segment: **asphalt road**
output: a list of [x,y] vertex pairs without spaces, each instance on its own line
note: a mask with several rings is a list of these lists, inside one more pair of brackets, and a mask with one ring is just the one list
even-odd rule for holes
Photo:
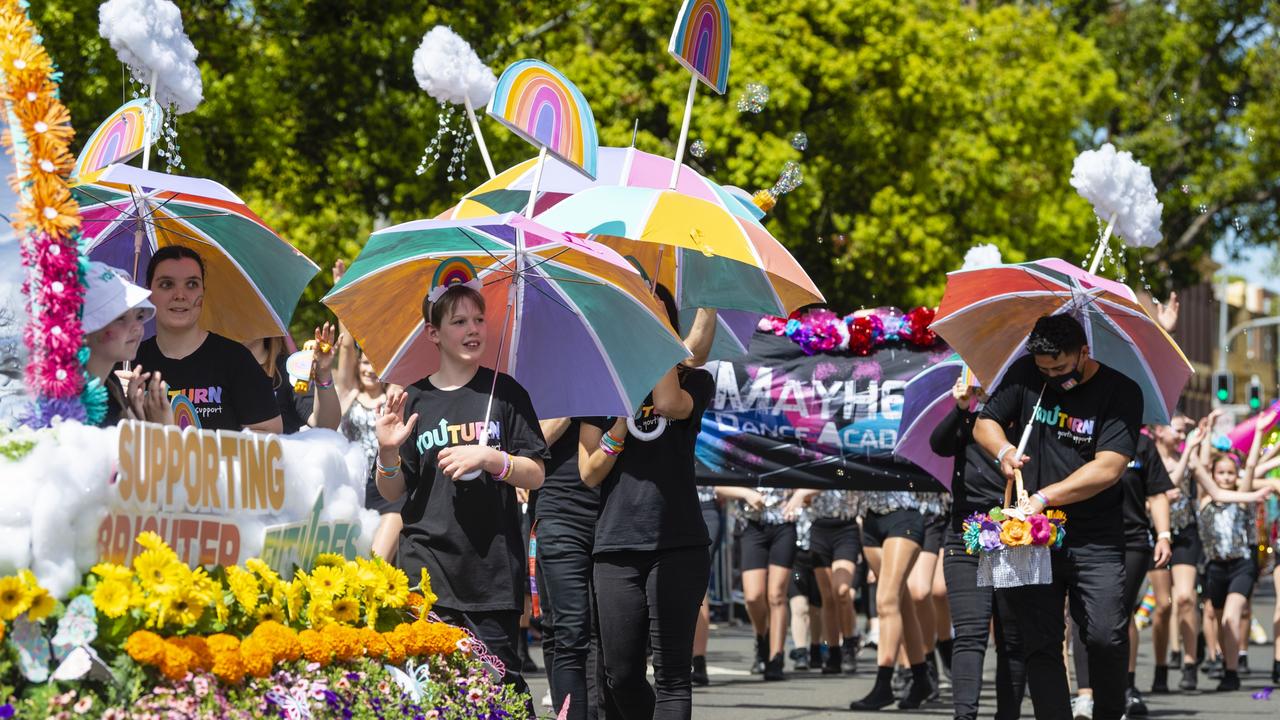
[[[911,712],[897,710],[855,714],[847,710],[848,702],[867,694],[874,680],[874,650],[864,650],[860,657],[860,673],[849,676],[821,676],[817,671],[789,672],[786,682],[767,683],[747,672],[753,645],[749,627],[721,625],[713,630],[708,659],[711,686],[695,689],[693,717],[699,720],[778,720],[872,716],[903,718],[951,718],[950,696],[944,691],[941,701]],[[1280,687],[1269,700],[1256,700],[1250,696],[1270,685],[1271,645],[1249,647],[1251,675],[1242,676],[1243,690],[1230,693],[1212,692],[1217,683],[1200,674],[1200,691],[1185,693],[1176,691],[1177,671],[1171,672],[1170,682],[1176,690],[1168,695],[1145,695],[1152,719],[1185,718],[1213,719],[1252,718],[1280,718]],[[1139,689],[1148,690],[1152,681],[1153,667],[1149,630],[1142,634],[1137,676]],[[1255,614],[1269,630],[1275,598],[1268,582],[1259,588],[1255,603]],[[994,695],[990,688],[995,669],[989,653],[981,716],[989,718],[994,711]],[[536,702],[541,699],[546,689],[545,673],[540,672],[531,678]],[[1029,699],[1022,708],[1025,719],[1034,717]],[[534,649],[534,657],[542,668],[540,650]],[[552,717],[548,708],[541,708],[545,716]]]

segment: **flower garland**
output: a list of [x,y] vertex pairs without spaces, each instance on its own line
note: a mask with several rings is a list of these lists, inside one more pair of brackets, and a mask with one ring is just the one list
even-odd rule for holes
[[821,353],[844,352],[864,356],[887,344],[901,342],[917,348],[933,347],[938,341],[938,336],[928,328],[936,313],[934,308],[919,307],[905,313],[895,307],[883,307],[869,310],[861,310],[842,317],[827,309],[818,309],[802,313],[798,311],[785,318],[766,316],[760,320],[757,330],[790,337],[808,356]]
[[1015,510],[996,508],[987,513],[975,513],[966,518],[963,527],[962,538],[965,543],[967,554],[990,553],[1005,549],[1028,546],[1049,546],[1056,549],[1061,548],[1066,536],[1065,524],[1067,516],[1060,510],[1048,510],[1041,514],[1027,516]]
[[78,204],[72,199],[67,181],[75,163],[68,146],[74,134],[69,112],[59,99],[58,84],[61,79],[26,12],[27,3],[22,0],[0,0],[0,98],[5,106],[9,128],[4,132],[4,141],[15,162],[16,172],[10,183],[20,199],[14,225],[21,241],[21,257],[28,274],[23,286],[30,321],[23,337],[29,351],[26,379],[36,396],[36,406],[28,425],[46,428],[55,417],[98,422],[105,411],[105,390],[100,383],[88,383],[82,365],[88,359],[81,324],[86,259],[80,252],[80,218]]

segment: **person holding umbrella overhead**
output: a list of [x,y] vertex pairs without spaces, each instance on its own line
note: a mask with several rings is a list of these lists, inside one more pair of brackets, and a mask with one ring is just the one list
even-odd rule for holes
[[[1063,652],[1065,622],[1061,609],[1065,599],[1088,647],[1097,720],[1117,720],[1124,715],[1129,613],[1124,602],[1124,584],[1115,581],[1124,574],[1123,492],[1117,483],[1135,453],[1145,405],[1142,390],[1135,381],[1092,357],[1084,327],[1068,312],[1039,317],[1024,344],[1028,356],[1015,360],[983,409],[973,432],[978,445],[999,462],[1001,474],[1010,483],[1020,471],[1030,495],[1020,509],[1035,514],[1051,507],[1065,510],[1069,530],[1063,550],[1053,553],[1053,583],[996,591],[1015,616],[1037,719],[1072,717]],[[1026,455],[1018,456],[1007,429],[1031,425]]]
[[433,610],[445,621],[469,629],[505,667],[503,680],[523,693],[529,692],[516,651],[527,567],[516,488],[537,489],[543,484],[548,450],[528,393],[515,379],[480,365],[486,349],[485,303],[479,278],[454,278],[432,288],[421,304],[427,340],[439,350],[440,369],[403,390],[390,388],[375,425],[379,448],[375,471],[377,488],[385,501],[396,502],[404,495],[403,524],[397,556],[399,566],[412,577],[428,578],[438,600]]
[[977,716],[981,691],[983,662],[993,620],[996,639],[997,666],[996,677],[997,720],[1018,719],[1025,686],[1025,667],[1018,655],[1016,627],[1007,607],[1001,611],[992,588],[978,586],[978,557],[967,553],[962,535],[965,518],[1002,504],[1005,481],[992,457],[973,440],[973,430],[978,414],[988,397],[981,388],[971,386],[962,371],[950,392],[955,404],[930,435],[930,448],[939,456],[955,458],[951,488],[953,497],[949,528],[943,544],[943,566],[954,634],[951,657],[952,693],[956,720],[974,720]]
[[199,323],[204,307],[205,285],[205,265],[199,253],[184,245],[169,245],[159,249],[151,256],[146,273],[146,281],[156,308],[156,335],[142,343],[137,352],[137,363],[168,381],[170,397],[181,394],[194,406],[196,417],[203,429],[248,430],[271,433],[282,433],[282,421],[269,380],[249,350],[238,342],[201,328]]

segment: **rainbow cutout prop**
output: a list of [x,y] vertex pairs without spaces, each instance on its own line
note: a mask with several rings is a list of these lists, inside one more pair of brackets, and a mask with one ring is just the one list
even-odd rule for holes
[[511,64],[502,72],[486,112],[534,146],[546,150],[590,178],[595,179],[598,149],[598,137],[593,114],[585,98],[575,85],[553,67],[541,61],[526,59]]
[[[154,111],[149,100],[137,99],[124,104],[108,117],[90,136],[79,155],[72,177],[83,177],[113,163],[124,162],[134,157],[159,136],[161,128],[162,114]],[[149,118],[150,128],[146,127]]]
[[471,262],[462,257],[454,257],[442,261],[437,267],[432,279],[431,288],[448,287],[458,283],[466,283],[476,279],[477,273]]
[[727,90],[732,40],[728,11],[724,0],[685,0],[682,6],[668,46],[668,52],[697,78],[721,95]]
[[180,429],[185,429],[189,427],[193,427],[199,431],[201,425],[197,411],[194,405],[190,399],[182,393],[178,393],[173,398],[171,402],[175,423]]

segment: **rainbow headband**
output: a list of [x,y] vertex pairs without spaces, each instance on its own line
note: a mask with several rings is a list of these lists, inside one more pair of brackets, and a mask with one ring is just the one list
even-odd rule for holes
[[439,265],[433,275],[432,288],[429,292],[427,298],[428,302],[433,303],[437,302],[444,293],[453,286],[460,285],[479,292],[483,291],[483,285],[473,265],[463,257],[454,257],[443,260]]

